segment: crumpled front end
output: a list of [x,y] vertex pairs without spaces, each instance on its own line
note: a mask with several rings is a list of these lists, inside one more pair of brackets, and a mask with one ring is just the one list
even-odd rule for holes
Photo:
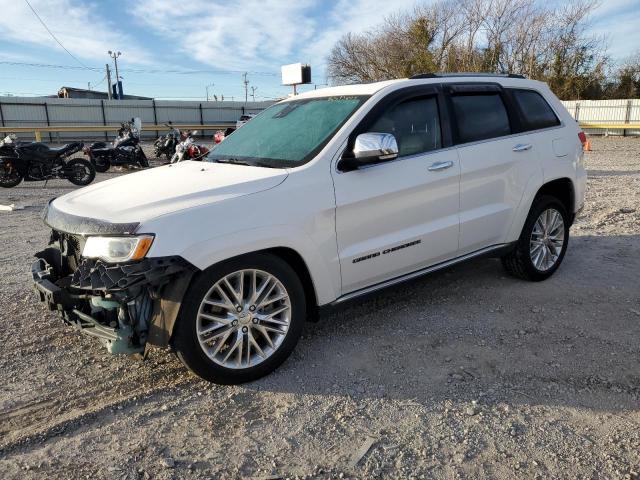
[[179,256],[150,258],[124,263],[106,263],[99,259],[83,258],[81,254],[87,235],[68,233],[54,229],[47,248],[36,254],[36,260],[31,267],[35,289],[40,299],[51,310],[58,311],[65,322],[78,328],[85,333],[101,339],[111,353],[135,354],[145,352],[147,346],[154,345],[164,347],[168,345],[170,335],[184,294],[191,278],[197,269]]

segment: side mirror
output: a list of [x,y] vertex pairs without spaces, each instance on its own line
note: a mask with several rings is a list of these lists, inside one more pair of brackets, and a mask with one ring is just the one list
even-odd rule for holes
[[357,169],[363,166],[376,164],[397,158],[398,154],[398,147],[397,142],[393,134],[387,133],[378,133],[372,132],[359,134],[356,138],[351,156],[348,152],[338,163],[338,168],[343,171],[348,171]]

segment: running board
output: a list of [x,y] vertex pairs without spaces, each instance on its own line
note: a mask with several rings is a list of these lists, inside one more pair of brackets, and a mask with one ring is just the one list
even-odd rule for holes
[[[514,246],[514,242],[505,244],[494,245],[450,260],[403,275],[371,286],[360,289],[342,296],[327,305],[330,308],[339,305],[343,303],[407,281],[420,277],[474,258],[496,253],[498,251],[502,250],[506,253]],[[319,308],[325,308],[324,306]]]

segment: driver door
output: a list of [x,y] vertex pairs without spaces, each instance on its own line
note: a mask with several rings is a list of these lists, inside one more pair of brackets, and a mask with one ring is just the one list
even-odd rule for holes
[[444,126],[445,134],[443,143],[443,127],[440,113],[445,108],[441,97],[432,87],[421,94],[414,87],[410,96],[401,96],[380,110],[364,130],[358,127],[354,133],[375,132],[394,134],[398,145],[398,158],[347,172],[340,171],[339,165],[333,173],[336,202],[336,231],[342,279],[342,294],[349,293],[420,269],[455,257],[458,250],[459,220],[460,165],[456,149],[452,148],[448,126]]

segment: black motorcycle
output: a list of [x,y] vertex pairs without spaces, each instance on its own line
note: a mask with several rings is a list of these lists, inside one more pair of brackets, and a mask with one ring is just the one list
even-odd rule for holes
[[67,159],[72,155],[82,150],[83,143],[79,142],[70,143],[58,148],[52,148],[42,143],[37,142],[31,143],[16,143],[15,136],[7,136],[0,144],[0,187],[9,188],[17,186],[21,181],[46,181],[56,178],[66,179],[75,185],[84,186],[90,184],[94,179],[96,174],[93,165],[87,160],[80,158]]
[[154,154],[156,158],[160,158],[164,154],[168,160],[172,157],[176,150],[176,146],[183,140],[182,135],[179,129],[173,126],[171,122],[163,124],[170,130],[166,135],[160,136],[154,143]]
[[117,136],[112,144],[104,142],[96,142],[83,149],[84,154],[88,156],[96,171],[101,172],[105,172],[112,166],[131,166],[138,165],[141,167],[149,167],[149,162],[142,148],[139,143],[139,131],[135,126],[134,121],[122,123]]

